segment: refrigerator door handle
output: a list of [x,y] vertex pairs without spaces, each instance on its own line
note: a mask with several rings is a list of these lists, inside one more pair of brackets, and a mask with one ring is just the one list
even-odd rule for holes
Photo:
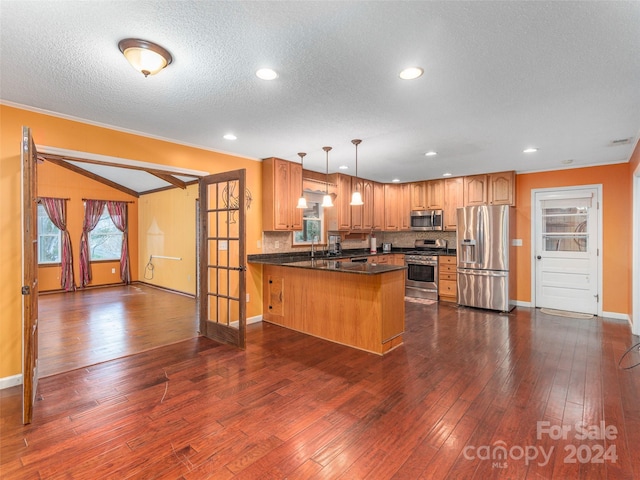
[[481,276],[490,277],[505,277],[509,274],[507,271],[503,271],[481,270],[475,270],[469,269],[457,268],[457,273],[461,274]]

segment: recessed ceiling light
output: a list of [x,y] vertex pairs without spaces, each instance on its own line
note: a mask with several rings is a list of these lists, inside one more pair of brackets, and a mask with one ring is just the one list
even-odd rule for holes
[[425,156],[433,156],[437,155],[437,152],[435,151],[429,151],[425,153]]
[[538,151],[538,148],[528,148],[524,150],[523,149],[523,153],[534,153]]
[[274,70],[267,68],[263,68],[256,71],[256,75],[261,79],[266,80],[271,80],[275,79],[279,76],[278,75]]
[[418,78],[423,75],[424,71],[422,68],[418,67],[410,67],[403,70],[399,73],[399,77],[402,79],[406,80],[410,80]]
[[235,140],[238,138],[233,134],[226,134],[222,137],[225,139],[230,140]]
[[452,173],[448,172],[444,173],[443,172],[443,177],[448,177],[452,176]]
[[396,178],[391,181],[394,183],[399,183],[400,181],[400,179]]
[[343,170],[347,170],[349,167],[346,165],[342,165],[338,167],[340,168],[338,169]]

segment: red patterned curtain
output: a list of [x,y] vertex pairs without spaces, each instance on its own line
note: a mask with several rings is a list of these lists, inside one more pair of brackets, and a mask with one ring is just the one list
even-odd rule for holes
[[83,229],[80,242],[80,286],[85,287],[91,280],[91,272],[89,255],[88,236],[89,232],[93,230],[99,221],[105,205],[105,201],[97,200],[86,200],[85,205],[85,215],[83,225]]
[[76,288],[74,279],[72,247],[69,233],[66,227],[66,202],[64,199],[47,197],[41,197],[40,202],[52,223],[62,232],[61,243],[61,287],[66,291],[72,291]]
[[108,201],[106,203],[110,217],[117,229],[123,233],[120,263],[120,278],[125,284],[129,284],[131,282],[130,273],[130,267],[128,247],[128,227],[127,202]]

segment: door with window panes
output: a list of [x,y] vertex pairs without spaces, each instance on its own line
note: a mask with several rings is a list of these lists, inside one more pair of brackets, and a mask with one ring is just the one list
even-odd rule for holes
[[599,311],[599,245],[598,188],[575,189],[569,188],[562,190],[544,190],[535,192],[535,248],[534,252],[535,272],[535,306],[546,308],[597,315]]

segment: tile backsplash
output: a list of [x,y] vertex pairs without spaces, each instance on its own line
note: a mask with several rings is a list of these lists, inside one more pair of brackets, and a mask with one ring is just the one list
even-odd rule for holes
[[[398,248],[413,248],[415,240],[422,239],[444,239],[448,241],[449,248],[455,248],[456,242],[456,236],[455,232],[441,231],[419,232],[376,232],[377,244],[380,249],[383,242],[387,242],[392,243],[392,246]],[[270,232],[263,232],[262,247],[262,253],[277,253],[300,252],[310,251],[310,246],[292,246],[292,232]],[[342,248],[345,250],[349,249],[366,248],[369,244],[369,235],[367,234],[364,239],[346,239],[342,241]]]

